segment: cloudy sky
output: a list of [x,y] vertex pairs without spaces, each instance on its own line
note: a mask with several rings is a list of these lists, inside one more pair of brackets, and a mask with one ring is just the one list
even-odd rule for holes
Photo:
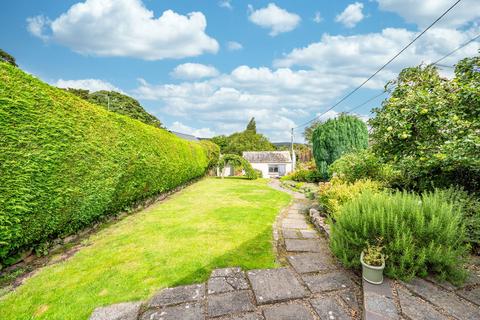
[[[269,1],[211,0],[207,1],[101,0],[72,1],[68,0],[17,0],[4,3],[0,14],[0,47],[15,56],[21,68],[54,85],[99,90],[103,89],[120,91],[139,99],[149,112],[155,115],[170,129],[205,137],[220,134],[227,134],[243,129],[251,116],[257,118],[257,128],[274,141],[288,141],[290,128],[301,124],[326,110],[344,94],[359,84],[396,53],[450,6],[455,0],[439,0],[289,1]],[[402,68],[434,61],[480,33],[480,0],[463,0],[444,19],[356,94],[326,115],[333,116],[338,112],[347,111],[379,92],[387,80],[394,78]],[[476,41],[444,61],[443,65],[453,65],[458,59],[476,54],[480,45]],[[368,117],[370,109],[382,102],[380,98],[356,110],[360,116]],[[446,75],[451,69],[443,67]]]

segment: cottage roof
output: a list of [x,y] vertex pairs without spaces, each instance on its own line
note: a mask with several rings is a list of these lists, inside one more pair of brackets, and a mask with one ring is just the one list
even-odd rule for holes
[[291,160],[290,151],[251,151],[247,152],[243,152],[243,157],[251,163],[289,163],[293,160]]

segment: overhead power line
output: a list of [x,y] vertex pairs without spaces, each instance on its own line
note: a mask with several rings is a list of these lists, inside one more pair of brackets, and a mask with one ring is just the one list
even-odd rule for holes
[[401,50],[396,54],[376,71],[359,85],[347,94],[341,98],[341,99],[320,115],[299,126],[298,126],[293,129],[297,129],[305,126],[319,118],[320,116],[333,109],[338,105],[344,101],[356,92],[361,88],[387,66],[408,48],[415,42],[441,19],[459,3],[462,1],[458,0],[444,12],[434,21],[426,28]]

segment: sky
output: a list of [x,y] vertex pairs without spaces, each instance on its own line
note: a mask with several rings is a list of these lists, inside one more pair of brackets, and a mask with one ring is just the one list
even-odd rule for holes
[[[192,1],[128,0],[17,0],[3,3],[0,13],[0,47],[14,56],[22,69],[53,85],[96,90],[116,90],[138,99],[147,111],[159,118],[168,129],[203,137],[236,132],[244,129],[249,119],[255,117],[258,130],[275,142],[290,140],[290,130],[319,115],[323,120],[349,110],[381,92],[386,82],[395,78],[403,68],[435,61],[480,33],[480,0],[463,0],[396,60],[351,97],[331,111],[321,115],[343,96],[358,85],[392,57],[456,1],[448,0],[286,1],[255,1],[225,0]],[[460,58],[475,55],[479,49],[478,39],[444,60],[441,65],[453,66]],[[379,106],[383,96],[355,110],[362,119],[369,119],[371,108]],[[303,141],[301,127],[295,130],[295,141]],[[446,76],[451,75],[451,68],[442,67],[440,71]]]

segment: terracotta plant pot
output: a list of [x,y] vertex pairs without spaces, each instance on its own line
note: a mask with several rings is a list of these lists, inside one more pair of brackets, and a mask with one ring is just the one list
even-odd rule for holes
[[362,276],[364,280],[372,284],[382,284],[383,282],[383,270],[385,267],[385,260],[383,254],[382,257],[382,265],[380,266],[372,266],[364,262],[364,254],[362,251],[360,259],[362,266]]

